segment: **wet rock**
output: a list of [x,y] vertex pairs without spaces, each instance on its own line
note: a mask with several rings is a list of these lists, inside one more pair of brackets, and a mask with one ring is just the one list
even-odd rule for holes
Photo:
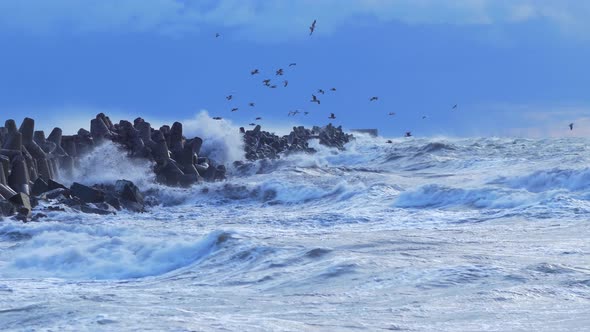
[[133,182],[126,180],[118,180],[115,185],[115,190],[122,200],[127,201],[138,203],[142,205],[144,204],[144,199],[139,189]]
[[115,215],[117,211],[115,208],[111,206],[107,203],[99,203],[95,204],[89,203],[85,203],[80,206],[80,211],[84,213],[102,215]]
[[104,202],[105,198],[104,192],[95,189],[81,184],[76,182],[70,187],[71,194],[74,196],[79,198],[82,202],[87,203],[99,203]]
[[16,214],[16,206],[7,200],[0,200],[0,217],[8,217],[13,215]]
[[60,183],[50,179],[50,180],[47,181],[48,189],[50,191],[57,189],[68,189],[67,187]]
[[31,195],[36,196],[38,196],[50,190],[47,183],[40,177],[35,180],[35,181],[31,190]]
[[29,196],[23,193],[17,193],[17,194],[9,198],[9,202],[13,204],[16,208],[19,213],[22,214],[26,215],[30,215],[32,208]]

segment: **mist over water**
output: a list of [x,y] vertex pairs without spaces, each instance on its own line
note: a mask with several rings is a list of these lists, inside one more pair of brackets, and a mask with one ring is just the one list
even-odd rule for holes
[[[324,331],[393,330],[430,331],[584,331],[590,323],[590,227],[587,216],[590,211],[590,156],[587,139],[535,140],[513,139],[395,139],[392,145],[384,139],[359,135],[343,152],[310,143],[319,152],[313,155],[293,154],[274,161],[261,161],[231,170],[229,181],[203,184],[188,189],[166,188],[151,184],[149,164],[123,158],[114,146],[106,145],[82,161],[76,178],[91,183],[128,178],[158,197],[161,204],[140,215],[125,212],[106,217],[51,211],[46,222],[25,224],[10,221],[0,222],[0,330],[19,330],[23,324],[41,329],[141,330],[147,325],[156,330]],[[185,135],[204,137],[203,156],[213,152],[215,160],[226,163],[242,159],[237,130],[225,121],[211,122],[204,113],[185,125]]]

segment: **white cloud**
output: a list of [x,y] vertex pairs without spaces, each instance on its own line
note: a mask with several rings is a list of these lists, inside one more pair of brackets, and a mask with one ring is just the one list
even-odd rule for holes
[[298,0],[294,1],[282,0],[72,0],[1,0],[0,5],[0,27],[35,33],[51,33],[57,31],[72,31],[76,32],[95,31],[155,31],[164,33],[194,31],[205,25],[217,27],[238,27],[250,35],[278,35],[289,37],[296,35],[306,36],[309,23],[314,19],[318,18],[318,32],[328,34],[343,24],[356,21],[360,18],[371,21],[398,21],[410,24],[455,24],[462,25],[508,23],[521,22],[534,19],[543,19],[567,30],[576,30],[587,25],[586,21],[590,13],[590,2],[579,0]]

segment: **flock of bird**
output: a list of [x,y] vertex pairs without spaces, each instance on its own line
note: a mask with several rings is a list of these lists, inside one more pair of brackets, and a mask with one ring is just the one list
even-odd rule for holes
[[[273,79],[266,79],[262,80],[263,85],[272,89],[276,89],[278,85],[273,83]],[[299,114],[309,115],[308,111],[293,110],[288,112],[287,116],[296,116]],[[310,102],[320,105],[321,101],[314,92],[311,96]],[[312,36],[316,28],[317,20],[314,20],[309,28],[310,32],[309,35]],[[275,71],[275,76],[284,76],[285,72],[283,68],[280,68]],[[250,75],[254,76],[261,73],[259,69],[256,68],[250,71]],[[286,79],[279,83],[285,88],[289,86],[289,81]],[[377,102],[380,98],[377,96],[373,96],[369,98],[369,102]],[[316,93],[318,94],[325,95],[325,90],[319,88]],[[406,131],[404,137],[411,137],[412,135],[411,131]],[[336,119],[335,113],[330,113],[329,119]],[[568,126],[571,132],[572,131],[575,123],[570,123]],[[229,101],[233,100],[233,95],[231,94],[225,98]],[[233,107],[230,112],[236,112],[240,109],[237,107]],[[290,63],[288,66],[289,68],[297,66],[297,63]],[[456,103],[450,110],[458,110],[458,105]],[[248,102],[249,107],[255,107],[255,102]],[[335,93],[337,88],[332,87],[328,90]],[[395,116],[396,112],[389,112],[388,116]],[[213,117],[214,120],[221,120],[224,118],[216,116],[218,117]],[[260,121],[263,117],[256,117],[254,121]],[[219,38],[222,34],[216,33],[215,37]],[[427,119],[427,115],[422,115],[423,120]],[[257,125],[254,122],[249,124],[251,126]],[[387,143],[392,143],[392,141],[388,139]]]

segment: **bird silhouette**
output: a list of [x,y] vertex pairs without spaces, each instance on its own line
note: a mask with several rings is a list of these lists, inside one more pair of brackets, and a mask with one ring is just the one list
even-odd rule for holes
[[289,66],[290,67],[298,65],[295,63],[290,63]]
[[250,107],[254,107],[255,105],[255,103],[254,102],[250,102],[249,105]]
[[284,87],[287,87],[289,83],[288,80],[286,80],[283,82],[284,84],[283,83]]
[[332,114],[327,118],[332,119],[336,119],[335,114],[334,113],[330,113]]
[[385,142],[390,144],[394,142],[391,140],[388,140]]
[[453,110],[458,108],[458,106],[456,103],[452,108]]
[[575,123],[570,123],[569,126],[570,130],[573,130],[574,124]]
[[255,123],[251,123],[248,125],[252,126],[256,126],[256,124]]
[[295,116],[299,114],[301,112],[298,110],[294,110],[296,111],[292,111],[290,112],[292,116]]
[[390,116],[394,116],[397,114],[394,112],[389,112],[388,115]]
[[310,36],[312,35],[315,30],[317,20],[314,20],[311,26],[309,27],[310,31]]
[[310,100],[310,102],[314,102],[318,104],[318,105],[320,104],[320,100],[319,99],[318,100],[316,96],[312,94],[312,100]]
[[279,69],[276,71],[276,75],[278,76],[282,76],[284,72],[283,69]]
[[257,69],[255,69],[251,71],[251,75],[254,75],[259,74],[259,70]]
[[308,115],[309,113],[310,112],[306,111],[305,110],[304,115]]
[[407,137],[412,137],[412,133],[409,131],[407,131],[404,136]]
[[270,86],[271,79],[266,79],[262,81],[264,85],[269,86]]
[[325,91],[322,89],[318,89],[317,92],[321,94],[325,94]]
[[335,92],[336,90],[336,88],[332,88],[329,90]]
[[262,120],[262,117],[256,117],[255,120],[257,121]]
[[229,95],[225,98],[229,101],[230,100],[232,100],[233,96],[234,95]]
[[235,112],[238,111],[238,108],[233,108],[232,107],[231,112]]
[[427,117],[428,116],[424,115],[423,114],[422,119],[426,119]]
[[276,85],[272,85],[271,84],[270,88],[274,89],[278,87]]
[[222,120],[222,117],[213,117],[214,120]]
[[370,101],[377,101],[379,98],[380,97],[374,96],[370,98]]
[[220,33],[216,33],[215,37],[217,38],[221,36],[221,34]]

